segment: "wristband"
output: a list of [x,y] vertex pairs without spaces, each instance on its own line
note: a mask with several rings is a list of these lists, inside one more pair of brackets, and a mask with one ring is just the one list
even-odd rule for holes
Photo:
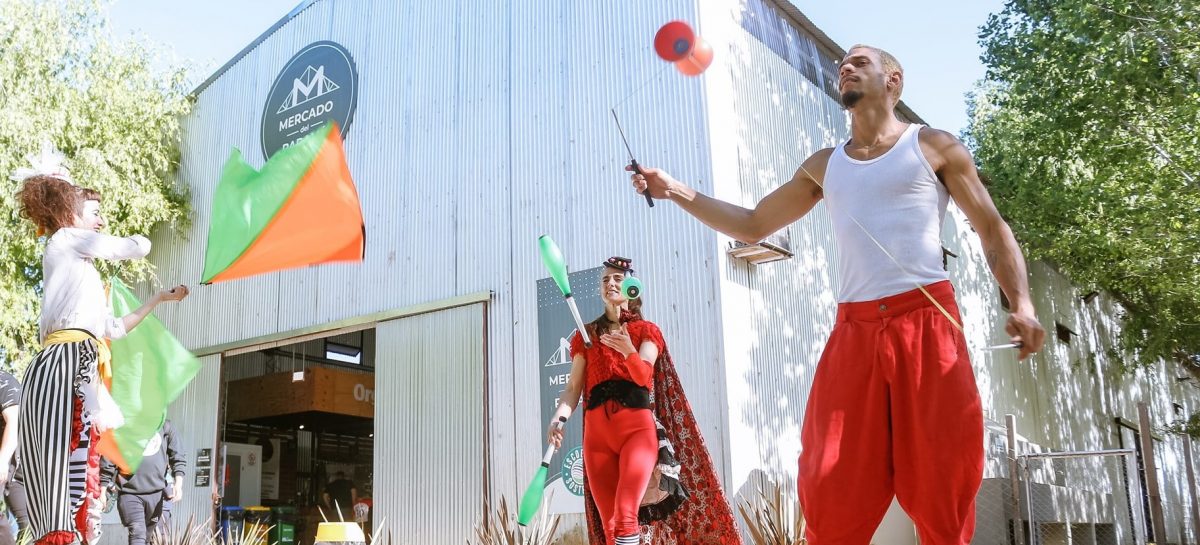
[[625,365],[633,382],[644,387],[648,387],[652,382],[654,370],[653,367],[643,360],[638,352],[634,351],[625,357]]

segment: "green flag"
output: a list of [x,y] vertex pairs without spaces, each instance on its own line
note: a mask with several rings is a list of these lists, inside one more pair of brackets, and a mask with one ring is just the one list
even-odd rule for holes
[[[111,393],[125,420],[125,425],[102,435],[99,446],[101,454],[110,459],[125,473],[134,473],[141,462],[146,445],[159,430],[165,420],[168,405],[178,397],[200,368],[201,362],[176,339],[154,315],[149,315],[124,337],[111,341],[112,361]],[[141,303],[127,286],[114,277],[112,284],[111,299],[114,315],[120,317],[128,314],[140,307]]]

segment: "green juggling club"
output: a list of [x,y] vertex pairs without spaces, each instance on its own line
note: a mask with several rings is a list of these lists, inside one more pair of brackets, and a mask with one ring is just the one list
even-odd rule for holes
[[568,305],[586,347],[591,349],[592,343],[580,315],[570,288],[566,264],[558,247],[549,235],[541,235],[539,239],[539,251],[543,263],[550,273],[563,295]]
[[518,516],[518,524],[525,527],[533,518],[539,509],[542,501],[550,461],[556,448],[552,445],[548,445],[541,464],[522,497],[520,504]]

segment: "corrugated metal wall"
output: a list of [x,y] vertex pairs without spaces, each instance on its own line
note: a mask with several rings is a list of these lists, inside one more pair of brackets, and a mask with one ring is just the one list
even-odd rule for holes
[[[209,520],[213,515],[212,488],[195,488],[196,450],[204,448],[212,449],[213,464],[217,464],[218,417],[214,401],[218,398],[221,379],[221,358],[217,356],[201,357],[203,367],[184,392],[169,408],[168,415],[178,431],[188,459],[188,471],[185,477],[184,499],[175,507],[173,518],[175,525],[183,524],[192,517],[199,525]],[[219,472],[213,467],[210,473],[214,483]]]
[[189,347],[206,347],[482,290],[496,294],[489,307],[492,417],[492,474],[497,493],[513,499],[538,465],[543,425],[535,397],[524,393],[537,385],[535,281],[547,275],[536,254],[537,235],[553,234],[574,269],[590,268],[614,253],[633,258],[647,287],[647,315],[663,327],[715,457],[722,460],[721,371],[715,295],[715,236],[670,205],[650,210],[628,187],[625,153],[608,110],[628,97],[617,109],[632,144],[644,164],[668,164],[680,177],[709,178],[701,81],[680,76],[653,54],[651,39],[663,19],[695,17],[695,2],[562,3],[558,1],[413,3],[325,0],[314,3],[257,46],[200,94],[194,113],[186,120],[181,179],[191,190],[196,215],[190,229],[159,231],[154,256],[166,281],[195,282],[199,276],[213,190],[231,146],[259,163],[259,117],[270,82],[293,52],[316,40],[334,40],[349,48],[358,67],[361,93],[345,146],[364,208],[368,245],[364,264],[324,266],[197,288],[187,303],[160,313]]
[[[755,266],[721,255],[721,307],[724,326],[733,491],[742,493],[756,473],[765,472],[790,484],[794,477],[804,405],[816,364],[833,321],[836,253],[825,207],[821,206],[786,230],[797,256],[787,261]],[[762,39],[787,43],[794,59],[805,58],[814,66],[829,69],[834,61],[818,52],[817,43],[759,2],[750,1],[714,8],[706,28],[709,40],[717,40],[722,59],[709,69],[710,87],[729,86],[712,92],[726,94],[724,101],[713,98],[713,123],[727,126],[729,130],[712,134],[717,197],[750,207],[791,178],[803,158],[848,137],[848,118],[840,105],[825,94],[819,82],[821,72],[810,78],[776,53]],[[772,30],[765,35],[754,35],[748,29],[750,17]]]
[[392,532],[400,544],[457,545],[465,542],[481,513],[484,494],[484,377],[485,373],[484,306],[476,304],[382,323],[378,326],[380,359],[376,380],[375,456],[374,518],[377,536]]
[[[513,384],[514,411],[506,414],[495,405],[493,438],[515,440],[515,458],[501,448],[493,449],[497,491],[513,499],[533,474],[544,443],[545,422],[537,406],[536,278],[548,276],[538,259],[535,242],[537,235],[551,233],[574,271],[594,267],[613,254],[629,257],[645,285],[644,314],[662,328],[703,432],[720,467],[724,457],[721,402],[723,395],[716,302],[714,235],[675,207],[661,203],[652,210],[629,187],[628,176],[622,170],[629,160],[609,110],[615,106],[634,153],[643,165],[667,167],[684,179],[709,179],[701,81],[681,76],[654,55],[650,41],[663,20],[696,18],[692,2],[566,2],[539,0],[512,3],[510,146],[513,184],[510,208],[512,331],[511,356],[512,376],[504,376],[494,364],[493,385]],[[501,336],[506,326],[497,322],[492,331]],[[593,290],[597,286],[572,286],[577,291]],[[570,517],[568,524],[581,524],[581,517]],[[513,471],[503,465],[516,462]]]
[[[1117,417],[1137,427],[1137,403],[1145,401],[1150,407],[1153,428],[1158,429],[1175,418],[1173,402],[1192,412],[1199,406],[1200,396],[1175,379],[1188,373],[1169,362],[1128,374],[1124,372],[1124,362],[1114,352],[1121,326],[1117,318],[1123,310],[1109,297],[1102,295],[1087,303],[1082,298],[1087,293],[1049,265],[1040,262],[1030,263],[1030,287],[1039,320],[1048,331],[1044,351],[1029,360],[1018,362],[1013,351],[984,352],[977,347],[1007,342],[998,286],[988,268],[978,238],[959,211],[953,209],[943,234],[946,246],[960,257],[950,259],[950,270],[957,289],[967,334],[974,348],[972,355],[987,419],[1002,426],[1006,414],[1016,414],[1019,434],[1043,451],[1081,451],[1133,447],[1120,442]],[[1168,542],[1195,542],[1197,535],[1187,514],[1192,501],[1186,492],[1181,438],[1168,435],[1155,442]],[[1094,482],[1119,482],[1114,465],[1097,464]],[[1054,330],[1058,323],[1077,333],[1068,343],[1058,339]],[[1007,475],[989,471],[988,478]],[[1081,506],[1063,505],[1064,512]],[[1183,534],[1190,534],[1189,540],[1180,541]]]

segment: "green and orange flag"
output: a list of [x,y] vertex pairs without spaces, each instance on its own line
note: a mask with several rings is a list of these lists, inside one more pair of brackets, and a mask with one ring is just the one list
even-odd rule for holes
[[[151,314],[124,337],[111,341],[112,363],[112,376],[107,385],[125,420],[124,425],[101,435],[97,448],[101,454],[113,462],[125,473],[134,473],[142,461],[146,445],[161,427],[166,417],[168,405],[180,395],[201,367],[201,362],[177,340],[171,334],[159,320]],[[110,295],[114,316],[125,316],[141,306],[141,301],[118,279],[113,279]]]
[[364,223],[357,193],[346,162],[339,130],[332,121],[271,157],[259,171],[245,162],[239,150],[235,149],[226,163],[215,193],[202,282],[208,284],[282,270],[333,262],[362,262],[365,245]]

